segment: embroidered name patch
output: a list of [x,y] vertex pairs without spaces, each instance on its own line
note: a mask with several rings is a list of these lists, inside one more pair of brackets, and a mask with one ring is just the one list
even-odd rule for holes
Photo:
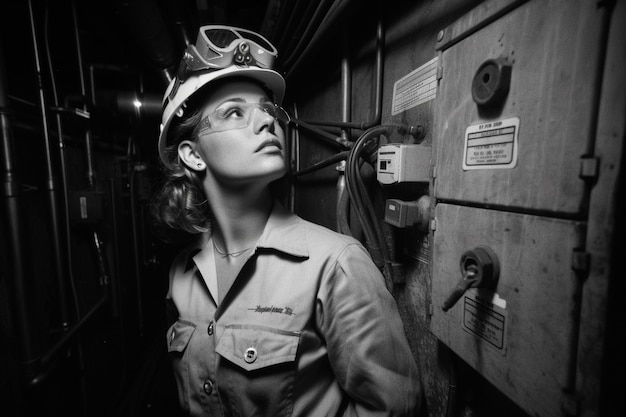
[[256,313],[273,313],[289,315],[295,315],[294,311],[293,313],[293,308],[289,307],[262,306],[258,305],[254,308],[250,308],[247,310],[253,311]]

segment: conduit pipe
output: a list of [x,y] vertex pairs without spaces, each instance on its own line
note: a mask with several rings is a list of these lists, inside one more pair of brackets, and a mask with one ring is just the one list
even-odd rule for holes
[[[336,0],[330,7],[328,12],[310,40],[303,38],[301,41],[291,54],[285,61],[284,66],[289,78],[300,69],[300,67],[309,56],[313,50],[323,38],[326,33],[334,26],[336,22],[342,15],[351,2],[351,0]],[[301,52],[299,52],[300,46],[307,41],[305,49]]]
[[382,95],[384,54],[385,34],[383,28],[382,20],[378,20],[375,47],[375,59],[376,63],[374,89],[374,113],[369,121],[361,122],[349,122],[345,120],[341,121],[306,121],[312,125],[317,125],[333,127],[339,127],[343,129],[347,129],[352,128],[362,130],[366,130],[380,124],[382,119]]
[[[37,77],[39,101],[41,115],[42,129],[45,148],[49,211],[51,222],[51,233],[54,269],[60,300],[65,300],[65,293],[63,281],[63,266],[62,262],[63,256],[61,252],[62,242],[60,230],[60,218],[59,211],[57,180],[54,174],[52,158],[52,146],[48,126],[48,111],[43,88],[42,81],[41,65],[39,58],[39,48],[33,9],[32,0],[29,0],[28,4],[35,68]],[[63,307],[62,311],[64,327],[67,325],[67,317],[66,312]]]
[[27,292],[23,236],[20,184],[17,178],[15,170],[15,160],[13,150],[13,141],[9,118],[7,83],[4,64],[8,61],[5,60],[2,42],[0,37],[0,131],[1,151],[2,191],[3,203],[6,214],[6,224],[7,236],[2,237],[6,240],[7,247],[10,252],[10,283],[13,294],[14,311],[15,315],[14,320],[17,330],[23,364],[29,375],[33,369],[35,356],[32,329],[27,303]]
[[[61,179],[63,186],[63,201],[65,209],[65,231],[66,253],[67,258],[66,265],[71,265],[68,269],[70,279],[73,281],[71,266],[72,264],[71,253],[71,243],[70,239],[71,235],[69,227],[69,200],[67,186],[67,173],[65,155],[65,141],[63,135],[60,111],[66,110],[60,108],[56,87],[55,74],[53,67],[49,44],[49,3],[46,1],[46,9],[44,23],[44,41],[49,72],[52,87],[53,101],[54,106],[57,129],[57,138],[59,149],[59,161],[61,172]],[[60,272],[57,281],[57,291],[59,299],[61,322],[62,329],[66,331],[69,325],[69,311],[66,293],[65,283]],[[59,246],[57,256],[61,256]],[[77,110],[73,115],[78,116],[79,114]]]

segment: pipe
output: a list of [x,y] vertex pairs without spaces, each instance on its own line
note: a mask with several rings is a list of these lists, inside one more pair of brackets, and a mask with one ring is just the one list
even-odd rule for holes
[[171,74],[175,74],[175,67],[178,63],[180,56],[176,53],[173,42],[159,8],[154,0],[135,0],[122,2],[121,15],[131,35],[140,46],[139,50],[151,62],[157,66],[163,82],[167,84],[171,81]]
[[302,127],[316,134],[327,143],[339,148],[346,149],[350,148],[350,142],[345,142],[343,138],[332,134],[325,131],[304,121],[297,119],[292,119],[291,121],[294,125]]
[[[42,81],[41,66],[39,58],[39,50],[32,1],[33,0],[29,0],[28,5],[35,67],[38,85],[39,100],[42,122],[42,129],[45,146],[46,165],[47,171],[48,201],[51,220],[52,250],[54,254],[53,259],[55,272],[59,294],[59,299],[65,302],[65,289],[63,281],[63,271],[61,247],[61,242],[59,206],[57,196],[57,180],[53,173],[52,148],[48,126],[48,111],[43,88]],[[62,309],[62,318],[64,327],[67,327],[67,311]]]
[[7,236],[2,237],[7,240],[7,247],[10,252],[11,282],[13,296],[15,319],[22,358],[22,364],[26,366],[29,375],[35,359],[32,328],[28,312],[24,249],[22,223],[21,185],[18,180],[14,166],[13,140],[8,113],[7,81],[5,71],[5,61],[2,41],[0,37],[0,133],[1,151],[2,193],[4,207],[6,215],[6,223]]
[[369,121],[361,122],[348,122],[344,120],[340,122],[336,121],[314,121],[308,120],[307,123],[314,125],[318,125],[331,127],[352,128],[362,130],[366,130],[381,123],[382,117],[382,96],[383,74],[385,33],[383,29],[382,21],[379,20],[377,27],[375,54],[376,67],[375,72],[375,83],[374,114]]
[[[351,2],[350,0],[336,0],[330,7],[328,12],[321,23],[318,26],[316,31],[306,45],[305,49],[301,53],[296,48],[285,61],[284,66],[287,73],[287,77],[290,78],[298,71],[304,62],[309,56],[315,47],[317,47],[319,43],[327,32],[332,28]],[[302,39],[304,43],[306,40]]]
[[[351,101],[352,71],[350,56],[349,28],[344,29],[343,44],[343,56],[341,60],[341,86],[342,108],[342,121],[348,124],[351,120],[352,101]],[[346,141],[350,141],[350,132],[349,128],[342,128],[342,139]]]
[[[75,1],[72,1],[72,8],[73,26],[76,45],[76,52],[79,76],[82,97],[86,97],[87,91],[85,83],[85,79],[83,69],[82,53],[80,39],[79,35]],[[87,167],[87,176],[89,187],[93,189],[96,186],[95,173],[93,162],[93,158],[91,134],[91,130],[89,127],[85,129],[85,147]],[[83,100],[83,110],[88,111],[85,100]]]
[[[71,248],[71,233],[69,227],[69,199],[67,187],[67,174],[65,156],[65,144],[61,124],[61,115],[57,109],[59,104],[56,88],[55,73],[53,68],[48,39],[49,39],[49,3],[46,1],[46,8],[44,24],[44,41],[53,96],[54,111],[57,128],[57,139],[59,147],[59,160],[61,171],[62,191],[64,207],[65,221],[65,234],[67,265],[71,266],[67,269],[71,281],[73,282]],[[61,320],[61,326],[64,331],[69,327],[69,312],[64,279],[62,279],[63,273],[61,268],[57,275],[57,291],[59,299],[58,303]],[[61,253],[60,245],[56,249],[55,257],[58,256],[60,266]]]
[[[105,293],[91,309],[63,335],[47,353],[41,357],[41,363],[44,367],[49,364],[56,355],[69,344],[69,343],[77,334],[94,316],[101,308],[107,304],[109,296]],[[42,380],[41,376],[31,379],[31,385],[36,385]]]
[[350,151],[344,151],[336,154],[307,168],[294,172],[291,176],[295,177],[305,175],[317,171],[321,169],[329,166],[333,164],[340,163],[346,159]]

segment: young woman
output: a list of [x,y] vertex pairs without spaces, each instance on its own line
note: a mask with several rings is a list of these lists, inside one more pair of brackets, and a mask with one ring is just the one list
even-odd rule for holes
[[386,288],[382,276],[359,241],[302,219],[282,207],[271,195],[268,185],[285,174],[288,166],[285,137],[287,115],[278,105],[284,97],[285,81],[272,67],[277,50],[259,34],[225,26],[202,27],[196,43],[188,48],[176,78],[166,92],[159,151],[168,179],[159,196],[156,214],[163,223],[196,236],[195,242],[179,254],[171,267],[168,299],[175,314],[167,334],[167,342],[174,368],[181,407],[191,416],[414,416],[422,399],[419,376],[394,300]]

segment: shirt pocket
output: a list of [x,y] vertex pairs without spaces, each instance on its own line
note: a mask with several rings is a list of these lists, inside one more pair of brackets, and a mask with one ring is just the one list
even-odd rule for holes
[[246,371],[253,371],[273,365],[295,362],[301,332],[289,331],[260,326],[248,325],[227,325],[216,347],[216,352],[223,357]]
[[297,366],[297,352],[301,333],[260,326],[246,325],[227,325],[216,346],[216,351],[223,359],[218,366],[218,378],[224,403],[233,415],[278,416],[290,416],[293,409],[293,390]]
[[191,391],[190,382],[191,373],[190,368],[190,356],[188,347],[196,328],[196,324],[180,319],[170,326],[166,334],[167,340],[168,351],[177,387],[179,402],[182,408],[188,412],[190,409],[189,401]]
[[184,352],[196,328],[195,324],[184,320],[178,320],[168,329],[167,334],[168,352]]

